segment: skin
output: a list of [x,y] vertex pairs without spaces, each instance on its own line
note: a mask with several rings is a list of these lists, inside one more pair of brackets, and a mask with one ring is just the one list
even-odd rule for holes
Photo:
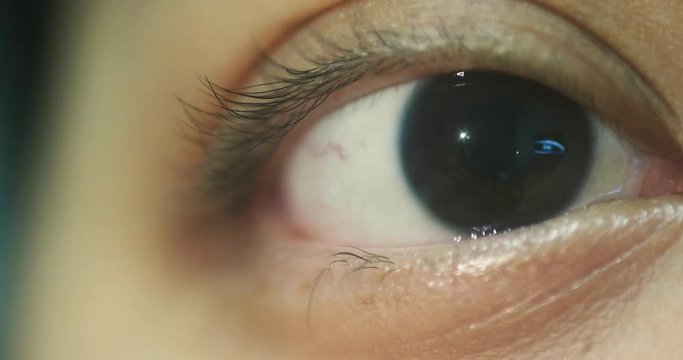
[[[238,221],[216,225],[210,211],[187,190],[194,181],[186,175],[188,166],[202,154],[192,150],[178,134],[178,122],[183,113],[170,93],[201,102],[195,73],[200,72],[227,88],[240,85],[259,58],[259,48],[273,49],[296,29],[341,1],[305,0],[269,0],[233,1],[204,0],[200,1],[147,2],[144,6],[101,1],[64,22],[71,26],[63,42],[49,114],[52,125],[42,158],[36,170],[35,203],[20,289],[21,312],[17,322],[15,350],[19,359],[123,359],[336,358],[537,358],[610,359],[676,359],[683,336],[679,319],[683,318],[683,248],[680,221],[672,212],[643,219],[639,211],[646,207],[668,209],[673,207],[646,201],[617,207],[603,206],[569,218],[569,222],[588,218],[609,220],[611,212],[623,215],[628,224],[619,228],[561,230],[560,238],[571,238],[564,247],[540,246],[529,250],[543,261],[517,259],[489,268],[485,275],[543,292],[541,310],[521,307],[503,321],[471,332],[458,333],[454,328],[480,322],[494,309],[506,309],[510,303],[489,303],[496,284],[478,275],[447,275],[476,290],[465,292],[453,286],[442,290],[428,290],[412,270],[392,277],[391,284],[402,284],[410,295],[392,293],[376,299],[394,321],[370,327],[380,315],[367,305],[374,291],[348,292],[349,303],[328,301],[318,320],[320,332],[333,340],[311,338],[300,320],[307,315],[298,304],[311,293],[316,266],[291,287],[299,290],[295,306],[282,301],[280,284],[287,283],[306,267],[296,259],[273,271],[260,256],[266,250],[245,251],[237,245],[251,236]],[[598,1],[547,0],[539,2],[599,37],[649,81],[680,120],[683,116],[683,10],[678,0]],[[420,311],[401,311],[400,304],[386,302],[393,297],[418,302]],[[452,299],[463,299],[469,317],[453,309]],[[275,225],[266,229],[269,238],[286,238]],[[317,294],[338,295],[324,283]],[[429,259],[443,252],[428,249],[420,254]],[[548,235],[542,231],[561,224],[553,223],[537,231],[538,238]],[[583,279],[579,291],[564,291]],[[410,260],[398,254],[394,260],[406,265]],[[414,331],[426,341],[409,341]],[[506,293],[521,298],[525,291]],[[365,282],[379,281],[370,274]],[[325,258],[316,252],[311,259]]]

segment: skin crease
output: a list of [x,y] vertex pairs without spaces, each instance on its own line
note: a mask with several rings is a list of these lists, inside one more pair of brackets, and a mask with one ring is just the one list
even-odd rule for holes
[[[178,220],[197,207],[182,193],[188,181],[181,171],[169,171],[188,157],[187,146],[177,134],[178,105],[169,93],[196,98],[198,70],[227,87],[240,84],[259,56],[258,46],[269,48],[283,40],[295,27],[338,2],[334,1],[272,0],[232,1],[207,0],[173,2],[149,1],[143,5],[104,1],[95,3],[75,20],[64,44],[49,115],[56,124],[37,173],[35,212],[32,220],[20,296],[22,306],[14,342],[17,359],[211,359],[246,358],[558,358],[595,359],[678,359],[683,336],[679,319],[683,318],[683,251],[679,222],[660,227],[655,219],[625,233],[629,243],[648,242],[632,257],[625,257],[613,271],[603,271],[587,286],[531,317],[506,318],[508,330],[497,333],[489,327],[481,331],[488,336],[434,337],[423,343],[396,344],[372,333],[378,329],[356,329],[369,338],[343,338],[317,343],[306,336],[305,329],[288,325],[303,314],[287,312],[288,304],[273,304],[269,282],[254,285],[252,280],[278,277],[248,275],[263,266],[249,261],[251,257],[203,240],[216,236],[212,230],[201,231],[195,222],[179,230]],[[577,23],[605,41],[651,82],[680,119],[683,115],[683,10],[678,0],[600,1],[594,0],[574,1],[548,0],[541,3]],[[418,313],[382,329],[399,337],[416,327],[446,329],[438,316],[450,310],[438,290],[425,306],[432,312]],[[343,324],[359,313],[329,310],[327,322]],[[229,233],[233,243],[249,236],[229,224],[215,233]],[[521,280],[546,284],[556,280],[538,274]],[[579,231],[573,236],[596,240],[601,235],[593,231]],[[562,317],[556,328],[546,328],[547,320]],[[526,332],[529,342],[520,342],[514,337]],[[231,272],[219,271],[227,257]],[[588,304],[567,312],[568,304]],[[609,207],[592,210],[605,216]],[[311,283],[299,290],[308,295]],[[514,266],[531,266],[519,260]],[[275,319],[278,326],[264,327]],[[540,249],[546,253],[562,249]],[[280,269],[284,277],[290,268]]]

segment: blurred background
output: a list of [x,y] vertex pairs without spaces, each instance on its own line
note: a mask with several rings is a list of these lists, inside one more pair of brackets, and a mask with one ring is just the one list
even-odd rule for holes
[[54,31],[53,23],[58,17],[56,1],[40,0],[2,0],[4,4],[0,13],[0,113],[0,338],[2,346],[0,350],[0,359],[7,359],[8,324],[14,307],[9,298],[9,290],[13,286],[12,279],[17,275],[15,270],[20,260],[22,232],[25,227],[21,226],[22,215],[26,210],[30,170],[40,135],[41,121],[44,117],[42,106],[49,81],[49,75],[51,46],[60,34]]

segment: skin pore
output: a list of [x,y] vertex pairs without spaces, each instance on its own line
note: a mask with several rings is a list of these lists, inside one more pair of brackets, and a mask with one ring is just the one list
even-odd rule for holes
[[[255,231],[238,221],[217,224],[215,212],[193,196],[188,168],[200,155],[177,131],[182,111],[172,93],[197,104],[206,101],[196,75],[205,72],[208,78],[229,89],[244,84],[262,52],[286,43],[292,33],[342,2],[317,0],[201,1],[130,3],[94,2],[73,25],[65,40],[50,110],[50,138],[36,177],[36,204],[25,262],[16,350],[21,359],[59,359],[400,358],[485,358],[676,359],[683,336],[679,319],[683,318],[683,252],[680,199],[674,197],[600,206],[540,226],[526,237],[564,242],[564,246],[510,239],[509,244],[526,249],[529,255],[490,265],[485,272],[450,272],[439,279],[459,284],[433,289],[417,269],[418,259],[431,259],[435,265],[427,270],[429,280],[447,260],[444,248],[418,249],[410,253],[388,251],[393,261],[411,269],[385,278],[382,272],[358,273],[353,283],[316,282],[318,272],[334,251],[306,246],[252,245],[261,238],[284,241],[293,236],[273,226]],[[609,46],[652,86],[681,122],[683,111],[683,9],[678,0],[598,1],[549,0],[534,2],[576,24]],[[492,256],[473,247],[469,254],[483,262]],[[317,307],[305,307],[314,284],[316,289]],[[673,136],[682,145],[683,131]]]

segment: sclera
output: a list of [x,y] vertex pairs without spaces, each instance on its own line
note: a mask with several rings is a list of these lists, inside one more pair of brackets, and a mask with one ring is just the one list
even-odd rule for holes
[[[287,218],[303,237],[333,244],[378,247],[397,247],[426,245],[482,236],[470,229],[456,229],[440,223],[421,204],[409,187],[400,161],[399,136],[409,101],[420,81],[410,82],[378,91],[344,105],[318,120],[296,143],[290,157],[283,166],[283,211],[287,212]],[[592,114],[593,140],[595,150],[585,181],[578,190],[578,195],[566,212],[602,201],[633,197],[639,194],[641,181],[644,177],[649,158],[639,153]]]

